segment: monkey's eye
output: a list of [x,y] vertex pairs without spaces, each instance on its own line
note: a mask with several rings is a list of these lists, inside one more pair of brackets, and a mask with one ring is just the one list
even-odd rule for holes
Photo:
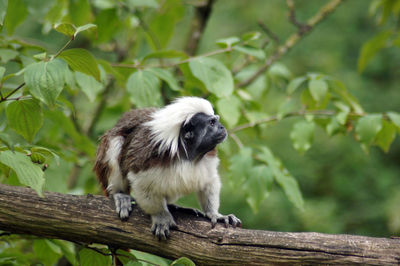
[[214,126],[217,120],[215,118],[210,120],[209,119],[209,124],[212,126]]

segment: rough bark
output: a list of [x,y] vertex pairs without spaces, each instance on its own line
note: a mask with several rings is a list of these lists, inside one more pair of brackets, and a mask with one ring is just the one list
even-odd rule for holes
[[85,243],[101,243],[115,247],[136,249],[173,259],[184,256],[188,257],[200,265],[205,264],[238,264],[242,265],[257,264],[261,265],[276,264],[325,264],[400,265],[400,239],[379,238],[349,235],[333,235],[317,233],[292,233],[226,228],[220,225],[213,229],[205,218],[198,217],[184,212],[178,211],[173,214],[180,229],[173,231],[170,239],[166,242],[156,240],[150,232],[150,218],[136,207],[127,222],[120,221],[115,214],[110,200],[103,196],[80,196],[55,193],[45,193],[45,197],[41,198],[31,189],[4,185],[0,185],[0,229],[11,233],[30,234],[42,237],[56,238]]

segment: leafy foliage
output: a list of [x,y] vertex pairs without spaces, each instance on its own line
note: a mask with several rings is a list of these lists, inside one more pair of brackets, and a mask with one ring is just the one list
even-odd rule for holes
[[[325,179],[325,173],[337,168],[330,163],[320,172],[306,172],[312,165],[322,165],[323,158],[312,159],[306,168],[300,162],[320,149],[325,150],[342,135],[349,135],[373,156],[378,152],[370,146],[377,146],[388,154],[400,131],[400,110],[384,106],[379,108],[362,107],[361,93],[354,88],[354,76],[341,73],[332,76],[311,71],[329,72],[340,67],[338,62],[331,67],[322,66],[330,57],[323,58],[313,51],[321,42],[312,38],[303,55],[293,50],[292,61],[279,60],[289,49],[286,45],[297,42],[296,32],[284,42],[269,32],[245,31],[222,21],[227,18],[215,12],[218,25],[210,19],[207,34],[190,32],[196,6],[177,0],[160,1],[152,0],[111,1],[63,0],[47,0],[39,4],[34,1],[12,0],[0,0],[0,110],[5,112],[0,117],[0,179],[2,183],[29,186],[42,195],[44,189],[82,193],[95,193],[100,192],[91,170],[98,137],[113,125],[123,112],[133,107],[161,106],[181,95],[194,95],[208,98],[213,104],[230,134],[228,141],[221,145],[221,170],[223,178],[229,177],[225,190],[232,190],[230,208],[236,211],[238,205],[261,215],[281,209],[289,210],[303,224],[295,230],[316,230],[314,226],[321,226],[321,230],[334,231],[336,224],[322,222],[317,225],[313,218],[315,214],[336,212],[330,200],[314,203],[301,192],[309,193],[311,184],[329,194],[338,186],[345,195],[353,195],[347,179],[336,173]],[[111,261],[110,251],[102,246],[84,247],[77,251],[72,243],[55,240],[10,239],[14,246],[1,246],[0,263],[53,265],[64,256],[73,265],[109,265]],[[371,13],[376,15],[378,24],[386,27],[362,44],[358,61],[358,73],[371,71],[379,55],[389,48],[400,46],[400,34],[392,19],[400,13],[400,1],[374,0],[371,5]],[[144,261],[170,264],[147,253],[117,251],[117,256],[127,265],[140,264]],[[267,16],[278,32],[289,33],[294,29],[274,23],[274,12]],[[189,54],[187,46],[193,35],[200,45],[195,55]],[[390,211],[392,231],[400,232],[394,211]],[[280,4],[268,3],[276,14],[287,12]],[[180,258],[171,265],[194,265],[188,258]],[[241,9],[253,6],[249,3],[231,12],[242,18]],[[353,169],[353,165],[341,166],[340,159],[335,158],[336,164],[343,168]],[[308,14],[312,8],[306,3],[301,11]],[[280,193],[285,196],[278,202],[274,201]],[[270,136],[276,127],[279,137]],[[244,5],[233,1],[227,6]],[[255,3],[252,12],[257,13],[259,9]],[[395,209],[396,204],[390,202],[390,210]],[[385,193],[386,183],[379,183]],[[347,86],[336,78],[346,79]],[[269,224],[263,221],[262,228],[268,228]],[[358,186],[362,187],[364,179],[360,178]],[[360,201],[367,197],[360,192]],[[327,42],[338,43],[325,37]],[[288,229],[282,225],[278,230]],[[339,227],[338,232],[347,231]],[[268,211],[263,210],[270,203]],[[291,145],[285,146],[291,139]],[[282,224],[279,218],[276,224]]]

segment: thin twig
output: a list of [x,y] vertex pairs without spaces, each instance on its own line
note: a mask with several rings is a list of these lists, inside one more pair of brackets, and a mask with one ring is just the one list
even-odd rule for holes
[[274,33],[260,20],[258,22],[259,27],[273,40],[277,43],[280,43],[280,40],[278,36]]
[[24,82],[16,88],[4,97],[1,98],[0,101],[1,102],[5,101],[11,96],[15,93],[21,88],[25,85],[25,82]]
[[289,9],[289,21],[293,24],[298,28],[300,34],[303,34],[309,30],[310,26],[306,24],[299,22],[296,17],[296,13],[293,0],[288,0],[286,1]]
[[312,17],[308,21],[302,29],[300,29],[295,33],[288,37],[284,44],[278,47],[273,55],[267,59],[265,63],[251,76],[248,79],[241,82],[236,85],[237,89],[238,88],[244,87],[250,84],[254,81],[263,73],[276,61],[282,57],[285,54],[303,38],[305,34],[310,32],[315,26],[321,22],[341,4],[344,0],[332,0],[324,6]]
[[165,68],[174,67],[182,64],[187,63],[200,58],[207,57],[233,51],[232,47],[229,47],[225,48],[209,52],[196,56],[188,58],[184,60],[177,62],[170,63],[166,64],[162,64],[152,65],[142,66],[138,64],[126,64],[114,63],[110,65],[113,67],[132,68],[137,69],[158,68]]
[[235,142],[240,149],[244,147],[243,143],[241,141],[237,135],[235,133],[231,132],[230,131],[229,135]]
[[[228,131],[230,135],[233,133],[240,131],[244,129],[251,128],[257,125],[278,121],[281,118],[277,116],[279,115],[273,115],[256,121],[243,124],[229,130]],[[291,112],[285,115],[284,118],[295,117],[302,116],[303,117],[307,115],[322,116],[334,116],[338,114],[336,111],[330,110],[316,110],[310,111],[300,110],[302,111],[297,111]],[[348,116],[360,117],[365,115],[366,114],[354,113],[349,113]]]

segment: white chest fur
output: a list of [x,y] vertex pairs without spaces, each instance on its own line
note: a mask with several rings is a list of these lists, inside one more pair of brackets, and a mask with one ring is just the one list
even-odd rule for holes
[[152,195],[156,195],[165,197],[169,203],[174,201],[184,195],[202,190],[208,185],[212,183],[218,183],[220,182],[217,168],[220,160],[215,156],[205,156],[201,161],[194,163],[187,161],[180,161],[168,167],[155,167],[148,170],[137,173],[129,172],[128,177],[131,184],[134,195],[138,193],[142,194],[144,192]]

